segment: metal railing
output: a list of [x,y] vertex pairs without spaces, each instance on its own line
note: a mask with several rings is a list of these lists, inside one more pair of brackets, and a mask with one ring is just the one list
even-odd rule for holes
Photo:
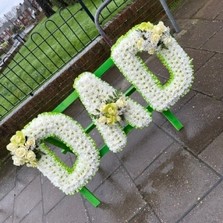
[[[25,43],[18,46],[19,50],[13,49],[10,49],[18,51],[13,58],[5,57],[0,65],[0,120],[1,120],[26,98],[34,95],[36,90],[59,70],[70,61],[73,57],[79,53],[95,39],[99,34],[94,24],[94,14],[103,1],[101,0],[79,0],[74,6],[61,10],[55,15],[35,27],[35,31],[32,31]],[[132,0],[113,0],[110,5],[107,6],[100,18],[101,23],[104,23],[110,19],[112,15],[126,5],[126,4]],[[10,63],[6,61],[10,59]],[[1,67],[3,68],[1,72]]]

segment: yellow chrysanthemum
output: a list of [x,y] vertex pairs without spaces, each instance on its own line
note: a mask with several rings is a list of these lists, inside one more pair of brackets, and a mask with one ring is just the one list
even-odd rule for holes
[[102,106],[100,110],[102,114],[99,119],[99,122],[110,125],[112,125],[120,121],[121,119],[119,115],[118,114],[118,107],[116,103],[108,103],[110,104],[106,104]]
[[111,115],[114,116],[117,114],[117,105],[114,103],[111,103],[104,105],[101,110],[101,111],[106,117]]
[[117,122],[118,122],[117,116],[114,116],[110,115],[112,116],[107,117],[107,123],[108,125],[112,125],[116,123]]

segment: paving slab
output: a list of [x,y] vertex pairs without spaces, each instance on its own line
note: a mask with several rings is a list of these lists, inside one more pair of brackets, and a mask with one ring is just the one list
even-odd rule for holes
[[104,145],[104,141],[102,137],[102,136],[97,129],[98,128],[94,128],[88,135],[93,139],[96,145],[97,149],[102,149],[100,148]]
[[215,33],[204,45],[203,44],[201,48],[204,49],[214,52],[216,52],[223,53],[223,45],[222,40],[223,30],[221,29]]
[[83,203],[82,198],[77,194],[70,196],[63,197],[65,198],[53,209],[46,215],[46,223],[63,223],[61,222],[68,223],[90,223],[86,212]]
[[215,53],[214,52],[210,52],[206,50],[198,49],[186,48],[184,49],[193,61],[192,60],[193,68],[195,73],[202,67],[204,66],[206,62],[207,62],[213,57]]
[[85,110],[84,107],[79,99],[78,99],[70,105],[63,113],[71,117],[75,117],[79,115],[81,115],[79,114]]
[[157,218],[153,212],[149,207],[145,207],[144,209],[137,214],[134,218],[129,221],[129,223],[161,223],[158,218]]
[[166,84],[165,83],[169,78],[170,76],[167,69],[165,67],[156,56],[150,56],[145,62],[146,65],[153,74],[156,75],[159,80],[162,84]]
[[0,202],[1,204],[1,199],[15,187],[16,181],[16,167],[12,164],[12,160],[10,159],[1,167],[0,172]]
[[207,167],[188,152],[184,150],[179,144],[174,144],[160,156],[136,181],[136,183],[145,200],[148,202],[159,218],[161,222],[170,223],[176,222],[180,217],[196,203],[198,199],[206,193],[219,179],[219,177]]
[[[189,56],[193,61],[192,60],[193,67],[195,72],[202,66],[215,54],[214,52],[210,52],[206,50],[189,48],[184,48],[184,50]],[[169,78],[170,76],[167,70],[161,62],[155,57],[150,57],[146,62],[146,64],[153,73],[159,78],[159,77],[163,77],[165,79],[160,79],[161,82],[166,82]]]
[[68,107],[63,113],[71,117],[78,116],[82,111],[83,113],[84,108],[80,100],[78,99]]
[[3,222],[13,214],[13,210],[14,198],[14,190],[13,190],[7,194],[0,202],[0,222]]
[[[76,121],[84,128],[86,128],[92,121],[85,108],[84,110],[83,110],[77,115],[76,116],[74,112],[74,115],[71,111],[68,113],[64,113],[66,114],[73,118]],[[75,106],[76,105],[71,105],[71,107]],[[84,108],[82,104],[81,107],[83,107]]]
[[40,173],[38,169],[34,168],[29,168],[25,166],[23,166],[18,172],[17,170],[16,185],[15,190],[15,194],[18,195],[31,181],[39,175],[40,175]]
[[165,134],[162,130],[153,124],[150,124],[149,127],[142,129],[138,130],[134,130],[128,134],[128,138],[127,145],[123,150],[123,151],[117,154],[119,158],[133,179],[137,178],[161,153],[169,146],[173,143],[173,139]]
[[[152,122],[157,123],[155,124],[161,125],[167,121],[165,117],[160,113],[155,111],[153,111],[151,115],[152,119]],[[148,104],[143,98],[139,92],[135,91],[130,97],[144,107],[147,107],[148,105]]]
[[110,152],[104,156],[100,161],[100,166],[98,171],[96,174],[90,181],[87,185],[87,188],[93,191],[107,179],[113,172],[119,168],[121,164],[115,154],[112,153],[114,152]]
[[223,12],[222,10],[216,18],[216,20],[223,20]]
[[[185,19],[181,18],[183,19],[176,19],[176,23],[177,21],[179,28],[180,26],[180,32],[178,33],[173,33],[173,35],[179,43],[181,37],[186,33],[199,22],[199,19],[192,18],[190,19]],[[168,26],[170,26],[170,24],[171,23],[167,22]]]
[[169,123],[165,123],[161,128],[162,128],[172,136],[179,142],[190,149],[194,154],[198,154],[209,144],[222,132],[223,128],[223,103],[210,97],[200,94],[198,94],[190,100],[186,105],[175,114],[181,121],[184,125],[184,127],[181,131],[177,132],[173,128]]
[[199,21],[195,24],[178,40],[181,46],[186,47],[194,48],[199,49],[205,43],[216,33],[221,29],[223,24],[219,21],[197,20]]
[[214,190],[207,195],[207,197],[200,202],[197,207],[196,207],[179,223],[222,223],[223,215],[223,183],[219,184]]
[[194,15],[203,7],[208,3],[208,0],[199,0],[193,1],[195,0],[188,0],[190,1],[185,1],[185,3],[180,6],[174,14],[174,17],[178,19],[181,18],[188,19],[192,17]]
[[195,18],[212,20],[216,18],[223,10],[223,6],[221,1],[217,0],[209,0],[194,16]]
[[85,202],[90,217],[91,223],[122,223],[126,222],[130,219],[141,209],[146,205],[145,201],[143,200],[134,183],[125,170],[121,167],[110,176],[95,192],[96,196],[102,201],[102,204],[97,208],[92,207],[88,202]]
[[45,215],[47,213],[61,201],[65,196],[65,194],[58,188],[53,185],[47,178],[42,175],[41,176],[42,187],[43,205]]
[[123,75],[116,66],[114,66],[110,68],[106,73],[106,75],[103,75],[101,79],[107,82],[118,90],[122,91],[124,92],[130,85],[130,83],[125,79]]
[[[181,121],[181,119],[177,116],[177,112],[182,109],[183,109],[183,107],[197,95],[197,92],[196,92],[191,89],[188,93],[180,98],[176,103],[177,104],[172,105],[174,106],[170,108],[170,112],[171,110],[175,116]],[[174,129],[174,127],[172,127],[174,131],[175,130],[176,132],[178,131]],[[181,129],[180,131],[182,131]]]
[[55,155],[56,156],[60,159],[61,162],[68,166],[72,166],[72,163],[70,157],[71,157],[70,154],[72,153],[67,153],[65,154],[61,152],[61,148],[53,145],[49,143],[46,143],[46,144],[48,147]]
[[200,158],[209,165],[215,170],[222,175],[223,175],[223,161],[222,163],[223,157],[223,133],[221,133],[204,151],[200,154],[199,153],[199,158]]
[[19,195],[15,197],[14,217],[14,221],[12,222],[16,223],[22,220],[25,216],[29,214],[30,212],[41,200],[42,199],[41,192],[40,176],[37,176]]
[[11,216],[7,218],[3,223],[13,223],[13,216]]
[[43,223],[43,213],[42,202],[41,202],[34,208],[33,208],[31,212],[21,221],[19,222],[22,223]]
[[223,54],[216,54],[197,72],[196,72],[195,76],[195,80],[193,85],[192,88],[198,91],[211,96],[215,98],[219,99],[223,97],[223,89],[222,85],[223,81],[223,75],[221,74],[223,69],[223,63],[222,65],[223,58]]

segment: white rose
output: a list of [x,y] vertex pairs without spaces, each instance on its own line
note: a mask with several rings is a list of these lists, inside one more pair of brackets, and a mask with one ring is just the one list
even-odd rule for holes
[[165,37],[163,40],[164,44],[168,45],[168,43],[169,45],[172,41],[171,37]]
[[151,55],[155,53],[155,50],[156,49],[152,48],[148,50],[148,53]]
[[155,33],[153,33],[153,35],[151,37],[151,41],[154,43],[158,42],[160,39],[160,35]]
[[29,137],[25,144],[26,147],[30,148],[34,148],[35,146],[35,138],[33,137]]
[[25,146],[22,146],[18,147],[15,151],[15,155],[20,158],[21,158],[25,157],[28,151],[26,147]]
[[120,98],[116,101],[116,105],[120,108],[122,108],[126,106],[126,102],[124,98]]
[[157,34],[162,34],[163,32],[167,30],[167,28],[161,20],[158,24],[158,26],[157,24],[154,28],[154,32],[159,33]]
[[29,162],[36,161],[36,156],[34,152],[30,150],[29,150],[26,155],[26,158]]
[[16,156],[12,156],[13,164],[17,166],[19,166],[24,165],[25,161]]
[[18,148],[15,144],[11,143],[9,143],[6,148],[8,149],[6,150],[8,150],[14,154],[16,149]]
[[33,168],[37,167],[37,162],[35,161],[31,161],[33,162],[30,162],[26,164],[28,168],[29,167],[33,167]]
[[104,116],[101,116],[98,120],[99,122],[105,124],[107,120],[108,119]]

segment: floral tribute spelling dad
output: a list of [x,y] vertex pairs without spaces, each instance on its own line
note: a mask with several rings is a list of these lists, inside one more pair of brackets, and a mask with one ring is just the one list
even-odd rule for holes
[[[53,184],[58,187],[67,194],[73,194],[81,189],[94,176],[98,169],[99,165],[99,152],[92,138],[87,135],[79,124],[71,118],[63,114],[50,112],[41,114],[29,123],[20,131],[16,132],[7,148],[11,152],[14,165],[20,166],[25,164],[30,167],[36,167],[46,176],[50,179]],[[112,48],[111,56],[114,62],[123,74],[129,81],[152,107],[155,111],[163,111],[168,109],[184,95],[189,91],[193,80],[193,71],[190,58],[179,45],[174,38],[171,37],[169,29],[161,22],[156,25],[144,22],[134,27],[126,34],[120,38]],[[151,121],[151,114],[146,111],[146,109],[136,102],[114,88],[91,73],[85,72],[75,79],[74,86],[83,104],[90,115],[96,127],[102,136],[109,149],[114,152],[119,152],[125,147],[127,139],[121,125],[123,121],[128,123],[135,128],[142,128],[148,126]],[[169,81],[162,85],[156,76],[152,73],[141,59],[136,54],[142,51],[146,51],[150,54],[155,54],[168,70],[170,74]],[[65,144],[76,155],[77,159],[72,167],[66,166],[50,149],[43,141],[49,137],[55,137]]]

